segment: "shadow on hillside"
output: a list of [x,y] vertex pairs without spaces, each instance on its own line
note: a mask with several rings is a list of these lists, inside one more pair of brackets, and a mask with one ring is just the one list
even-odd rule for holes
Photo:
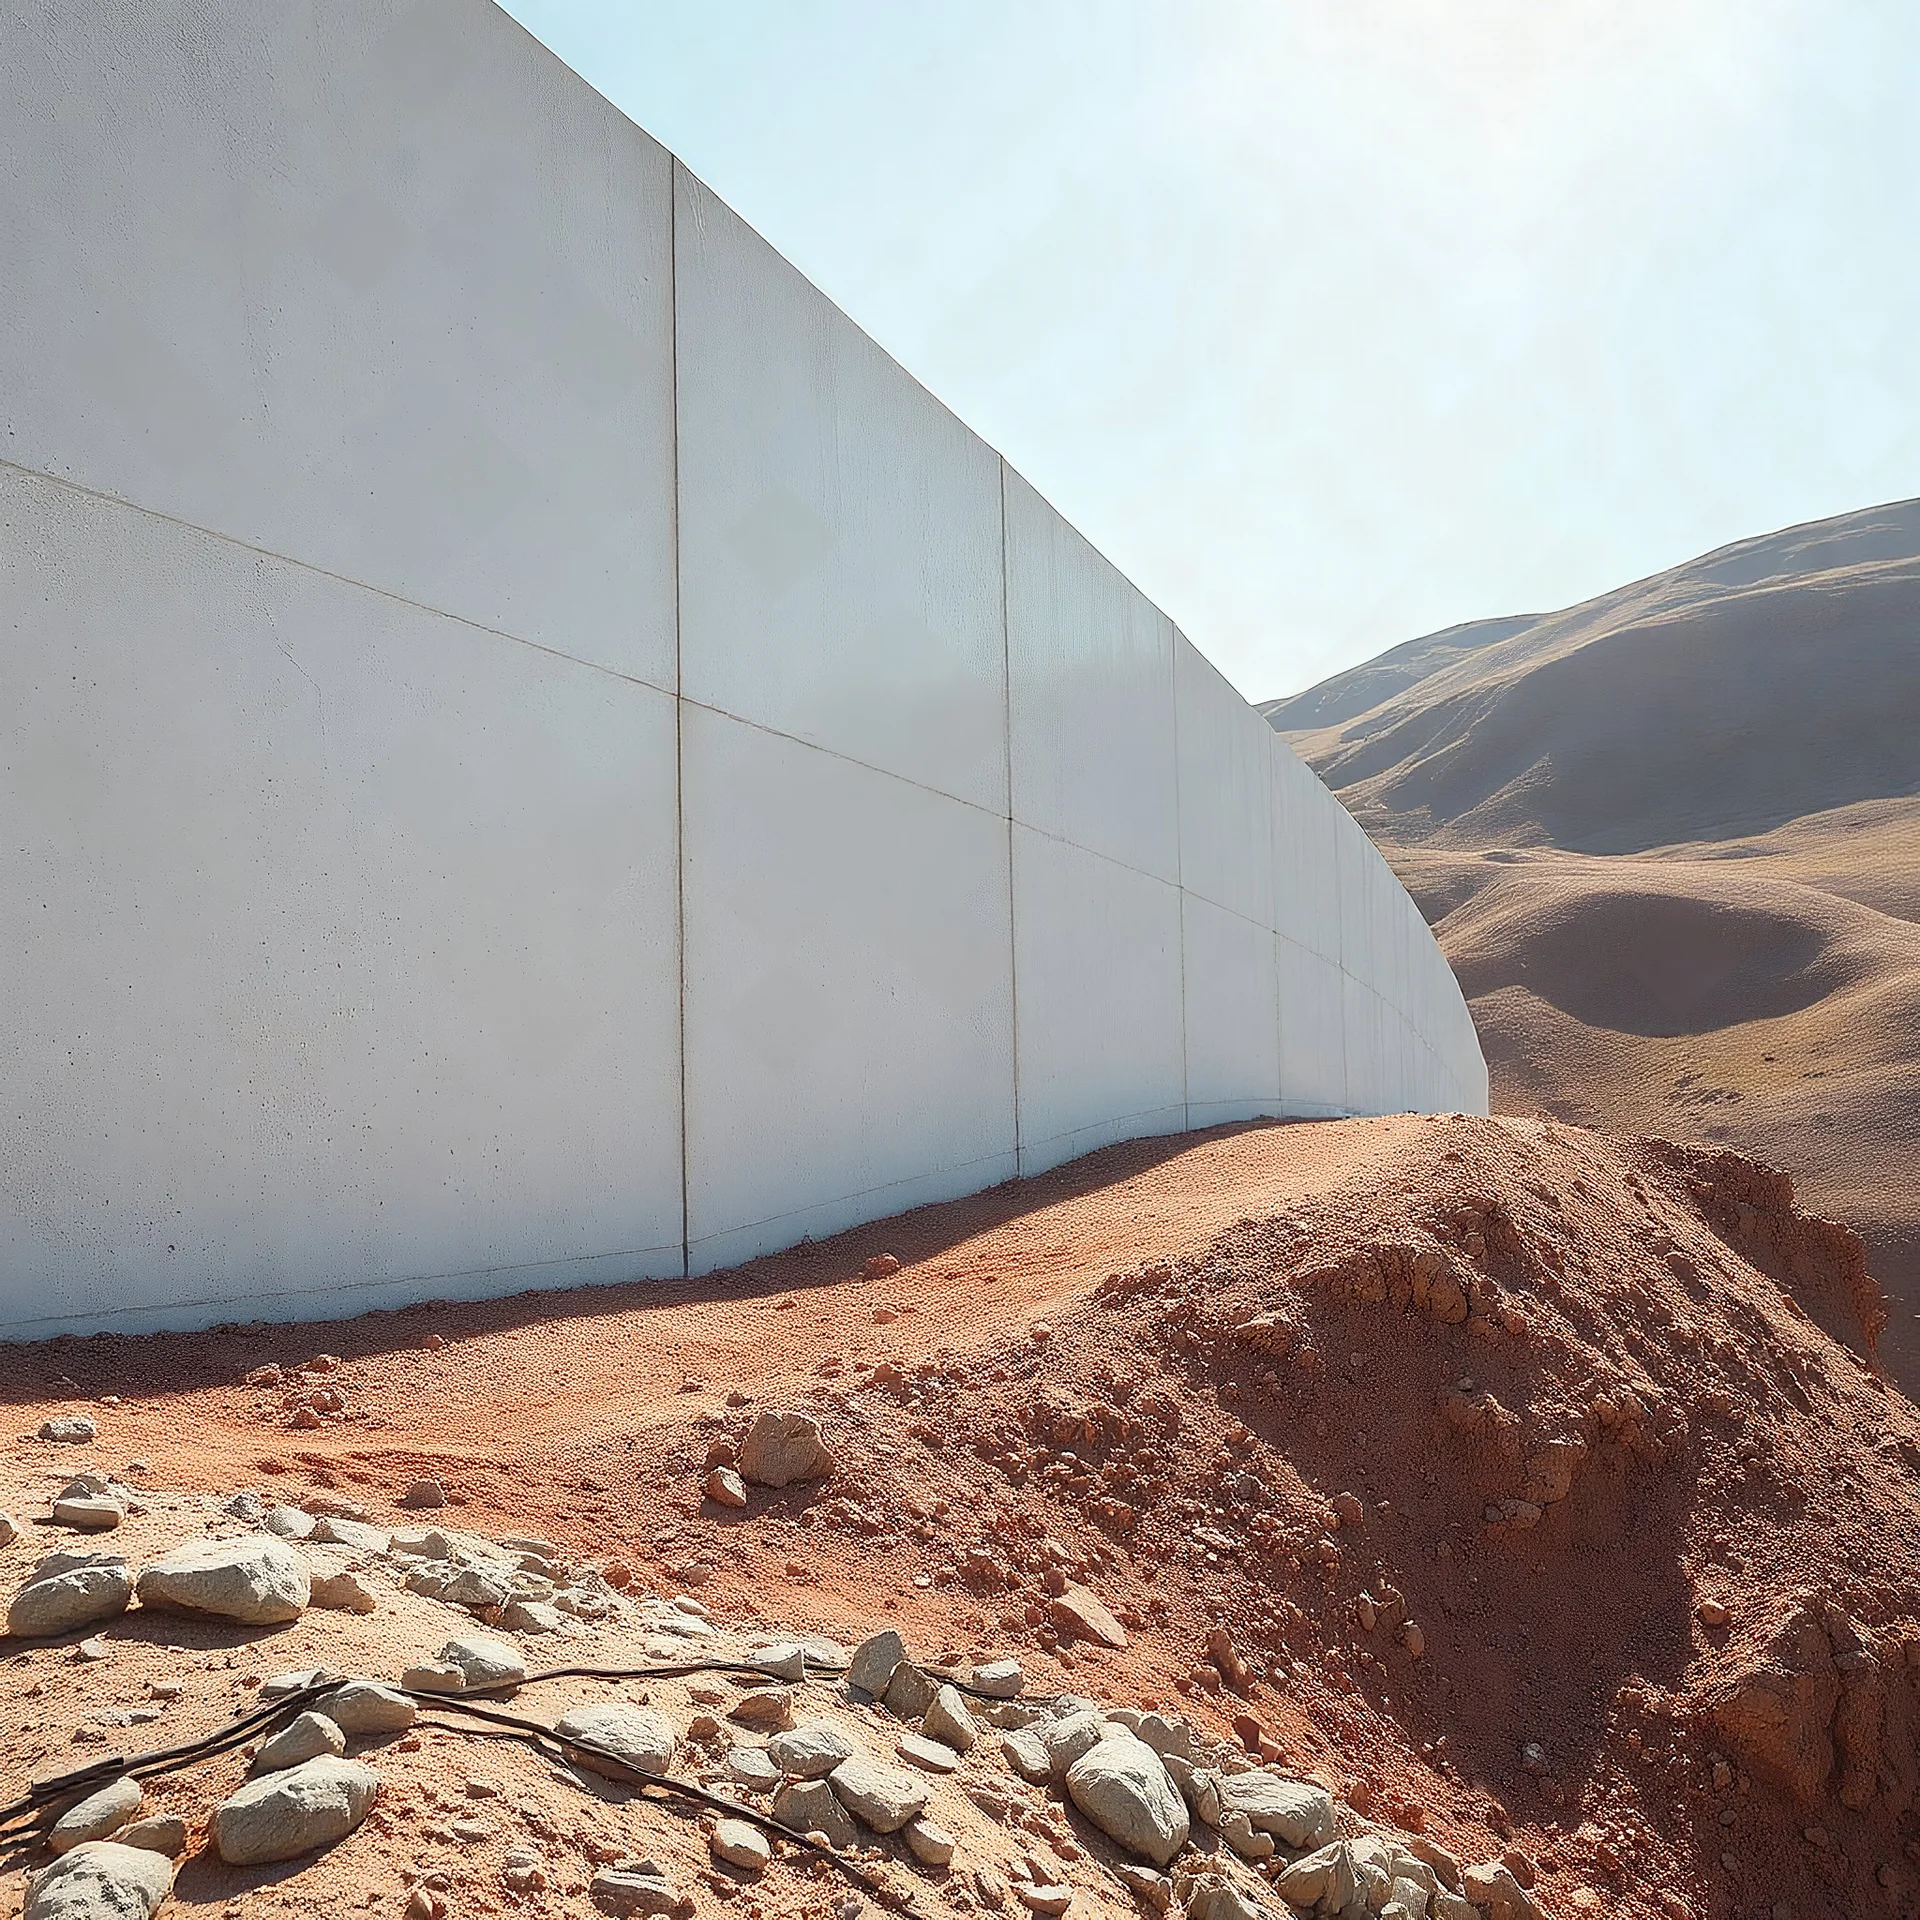
[[471,1301],[436,1300],[339,1319],[256,1321],[188,1333],[62,1335],[30,1343],[0,1343],[0,1406],[62,1398],[90,1399],[109,1392],[130,1399],[234,1383],[258,1366],[287,1360],[292,1330],[301,1354],[326,1352],[349,1362],[422,1346],[433,1333],[451,1341],[503,1333],[527,1325],[646,1312],[665,1313],[716,1300],[742,1301],[859,1280],[861,1265],[872,1255],[889,1252],[908,1266],[927,1261],[1023,1215],[1124,1183],[1207,1143],[1261,1130],[1316,1123],[1263,1119],[1120,1143],[1044,1173],[886,1218],[692,1280],[645,1280],[529,1291]]

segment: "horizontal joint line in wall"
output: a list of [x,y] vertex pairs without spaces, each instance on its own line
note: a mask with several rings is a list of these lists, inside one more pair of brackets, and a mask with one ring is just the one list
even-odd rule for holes
[[0,468],[82,497],[118,507],[237,550],[384,599],[434,618],[495,638],[616,681],[645,688],[671,698],[675,691],[637,675],[583,658],[556,647],[415,599],[390,588],[363,580],[82,483],[0,458]]

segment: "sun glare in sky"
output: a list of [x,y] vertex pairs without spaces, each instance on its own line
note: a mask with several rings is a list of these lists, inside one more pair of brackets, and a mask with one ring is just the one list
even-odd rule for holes
[[1412,636],[1465,619],[1560,606],[1720,543],[1920,489],[1920,7],[1898,0],[960,0],[935,9],[871,0],[509,0],[515,16],[697,172],[1059,506],[1254,699],[1289,692]]

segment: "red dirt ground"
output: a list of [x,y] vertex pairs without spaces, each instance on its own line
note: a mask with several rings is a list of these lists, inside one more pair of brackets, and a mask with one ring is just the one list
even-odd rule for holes
[[[1242,1128],[1113,1149],[1053,1175],[902,1217],[709,1280],[427,1307],[344,1322],[0,1348],[0,1393],[22,1434],[78,1399],[95,1402],[102,1465],[142,1456],[156,1485],[346,1490],[380,1515],[416,1476],[438,1475],[474,1530],[541,1534],[649,1588],[696,1586],[714,1612],[855,1633],[891,1618],[915,1645],[959,1655],[1018,1647],[1040,1684],[1182,1709],[1323,1776],[1361,1810],[1425,1830],[1476,1860],[1510,1847],[1528,1857],[1548,1912],[1813,1916],[1914,1911],[1920,1615],[1920,1417],[1871,1365],[1878,1296],[1853,1235],[1795,1212],[1786,1180],[1738,1157],[1539,1122],[1409,1118]],[[698,1498],[708,1453],[768,1404],[814,1411],[842,1463],[833,1477],[722,1514]],[[1086,1579],[1135,1631],[1122,1653],[1057,1642],[1047,1603],[1064,1578]],[[344,1364],[267,1387],[246,1376],[325,1352]],[[345,1409],[293,1428],[292,1397],[337,1388]],[[22,1439],[11,1464],[45,1464]]]

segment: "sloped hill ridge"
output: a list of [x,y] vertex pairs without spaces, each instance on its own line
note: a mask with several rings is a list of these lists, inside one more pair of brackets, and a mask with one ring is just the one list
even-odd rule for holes
[[[1412,642],[1423,673],[1364,712],[1301,728],[1317,702],[1337,712],[1339,682],[1268,709],[1270,717],[1366,824],[1391,821],[1393,837],[1459,847],[1541,843],[1596,852],[1637,852],[1687,839],[1766,831],[1809,813],[1920,790],[1920,646],[1920,501],[1910,501],[1747,541],[1467,648]],[[1342,679],[1361,687],[1393,654]]]
[[1736,1146],[1793,1169],[1813,1203],[1858,1227],[1895,1305],[1883,1357],[1909,1392],[1920,1390],[1920,733],[1920,502],[1903,502],[1749,540],[1557,614],[1459,629],[1415,643],[1267,711],[1381,844],[1436,931],[1469,999],[1492,1075],[1496,1109]]

